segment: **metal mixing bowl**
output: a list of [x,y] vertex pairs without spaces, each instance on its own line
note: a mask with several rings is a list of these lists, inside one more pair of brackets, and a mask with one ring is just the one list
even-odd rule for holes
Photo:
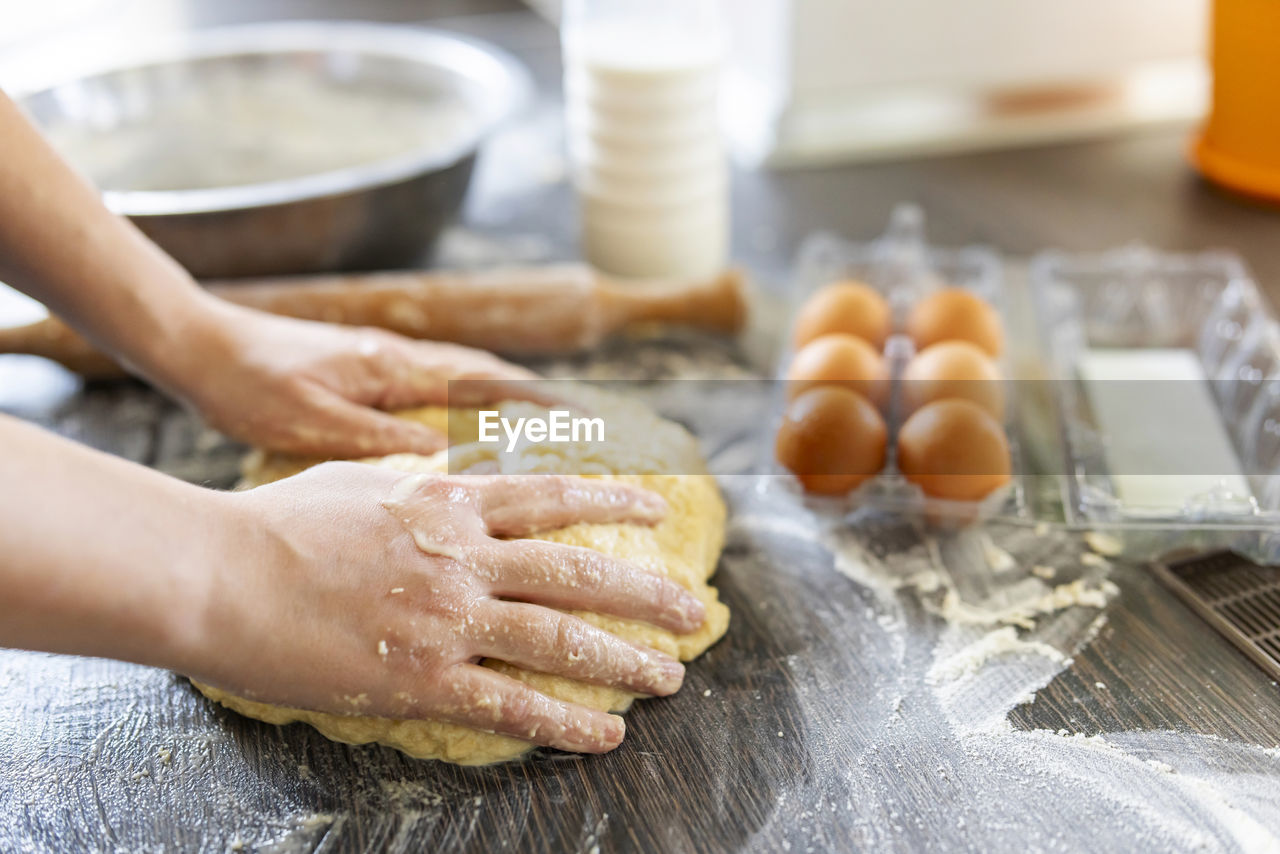
[[116,48],[111,57],[63,57],[63,79],[43,82],[19,98],[63,154],[99,185],[108,208],[127,216],[196,276],[219,277],[398,267],[420,262],[438,234],[461,207],[479,144],[523,103],[530,89],[527,72],[511,57],[490,45],[435,30],[360,23],[286,22],[204,31],[142,50]]

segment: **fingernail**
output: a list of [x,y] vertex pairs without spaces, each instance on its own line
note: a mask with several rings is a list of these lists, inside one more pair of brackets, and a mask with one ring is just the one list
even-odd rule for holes
[[612,750],[621,744],[625,736],[626,728],[625,722],[619,715],[607,715],[608,722],[602,735],[605,746],[605,750]]
[[637,505],[648,516],[655,519],[660,519],[667,513],[668,505],[664,498],[656,493],[645,491],[639,494]]
[[400,429],[399,425],[395,425],[395,429],[369,435],[362,442],[365,446],[362,456],[385,455],[400,453],[409,453],[423,455],[432,455],[447,445],[446,440],[430,428],[420,428]]
[[682,685],[685,673],[684,665],[677,660],[661,654],[653,656],[656,660],[654,687],[657,696],[665,696],[676,693]]
[[577,730],[566,733],[566,739],[562,747],[573,752],[592,753],[602,753],[610,751],[618,747],[625,737],[626,727],[622,718],[617,715],[593,712],[588,723],[584,721]]
[[433,430],[414,431],[413,438],[414,452],[425,455],[431,455],[447,446],[447,440]]
[[701,627],[706,620],[706,609],[702,602],[690,594],[685,593],[681,597],[677,606],[678,612],[682,622],[684,632],[691,632]]

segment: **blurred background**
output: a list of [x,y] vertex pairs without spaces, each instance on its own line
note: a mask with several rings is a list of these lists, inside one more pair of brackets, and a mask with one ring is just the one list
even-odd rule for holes
[[[962,4],[943,0],[731,0],[724,13],[731,30],[723,100],[732,149],[741,163],[804,163],[1069,138],[1200,115],[1206,103],[1204,56],[1209,15],[1206,0],[968,0]],[[338,18],[409,22],[433,18],[510,12],[521,7],[517,0],[53,0],[41,3],[7,3],[0,7],[0,49],[6,69],[0,81],[13,86],[26,72],[20,66],[74,54],[76,47],[98,39],[147,39],[149,35],[254,20],[290,18]],[[553,21],[560,14],[560,0],[530,0],[530,5]]]
[[[1280,162],[1264,174],[1239,170],[1230,157],[1189,156],[1212,102],[1233,104],[1237,114],[1273,122],[1274,77],[1241,60],[1235,78],[1256,81],[1244,98],[1210,97],[1210,0],[897,0],[705,0],[719,5],[724,48],[718,56],[718,139],[731,163],[720,206],[686,207],[707,240],[723,227],[725,248],[700,262],[744,262],[768,284],[785,281],[794,253],[807,234],[823,229],[863,239],[879,232],[895,204],[916,201],[931,213],[931,234],[941,243],[983,242],[1016,256],[1046,248],[1093,249],[1136,241],[1177,249],[1231,248],[1243,254],[1267,290],[1280,278],[1273,207],[1259,199],[1280,198]],[[0,85],[12,93],[45,93],[26,103],[46,130],[71,117],[79,152],[68,151],[68,134],[54,132],[55,142],[103,187],[103,175],[90,161],[114,157],[127,147],[111,130],[161,96],[181,102],[175,77],[157,74],[145,85],[117,87],[111,105],[74,82],[105,67],[121,67],[213,28],[264,21],[349,20],[429,27],[497,47],[527,91],[510,117],[482,135],[478,159],[464,163],[452,184],[426,192],[437,214],[413,213],[418,229],[393,251],[331,248],[407,219],[382,199],[376,215],[310,211],[248,226],[203,214],[195,229],[188,211],[161,222],[155,199],[107,197],[200,276],[246,275],[439,263],[477,265],[588,256],[618,234],[636,236],[635,199],[592,199],[585,189],[566,106],[559,0],[50,0],[0,4]],[[1280,30],[1280,15],[1254,0],[1218,0],[1219,13],[1236,15],[1234,38],[1259,42],[1230,54],[1252,60]],[[1235,124],[1217,136],[1222,152],[1280,160],[1280,129]],[[312,142],[376,150],[388,125],[347,115]],[[276,259],[211,234],[215,225],[282,239],[294,231],[302,248]],[[154,142],[143,160],[155,166],[203,150],[193,143]],[[248,156],[294,157],[280,133],[263,131]],[[309,65],[342,84],[355,74],[339,53]],[[238,120],[217,110],[187,105],[230,135]],[[1224,193],[1199,177],[1192,161],[1217,179],[1247,194]],[[595,237],[582,227],[586,210],[601,227]],[[161,233],[174,220],[187,230],[176,236]],[[643,223],[646,241],[655,234],[657,216]],[[302,258],[306,248],[325,245],[328,252]],[[278,97],[284,116],[296,105]]]

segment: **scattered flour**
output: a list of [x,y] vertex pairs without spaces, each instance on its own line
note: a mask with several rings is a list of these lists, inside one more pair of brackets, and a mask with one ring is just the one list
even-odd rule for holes
[[[1032,598],[1013,598],[997,604],[986,603],[976,604],[964,600],[954,586],[947,586],[940,604],[936,606],[925,605],[949,623],[986,626],[1000,624],[1013,625],[1025,628],[1033,628],[1037,617],[1052,614],[1071,607],[1104,608],[1109,598],[1119,592],[1112,582],[1105,579],[1095,583],[1084,579],[1077,580],[1056,586]],[[929,577],[930,585],[927,589],[916,588],[922,592],[931,592],[944,586],[940,574],[936,573]]]
[[1124,543],[1120,538],[1112,534],[1096,531],[1089,531],[1083,534],[1083,538],[1086,543],[1096,554],[1108,557],[1116,557],[1122,554],[1124,550]]
[[994,572],[1001,573],[1010,571],[1019,567],[1016,559],[1007,551],[998,546],[986,532],[979,532],[983,552],[989,568]]
[[[1108,577],[1115,544],[1096,537],[1076,559],[1078,567],[1045,565],[1033,545],[992,541],[1018,565],[1009,569],[982,541],[969,554],[983,555],[986,575],[946,564],[956,549],[927,541],[891,556],[872,554],[847,524],[831,526],[822,534],[839,573],[861,585],[875,600],[873,611],[905,667],[875,693],[893,697],[881,737],[869,744],[846,780],[851,804],[880,803],[893,828],[899,796],[893,782],[903,767],[920,761],[914,741],[927,738],[926,755],[935,762],[948,751],[939,739],[956,741],[965,758],[963,766],[948,766],[946,780],[997,800],[982,808],[968,795],[956,828],[1013,821],[994,794],[1015,779],[1018,793],[1005,803],[1031,804],[1042,790],[1044,808],[1054,814],[1052,836],[1037,836],[1039,822],[1018,820],[1009,825],[1029,834],[1021,844],[1031,848],[1072,848],[1064,839],[1100,839],[1089,827],[1101,816],[1125,816],[1122,828],[1112,822],[1106,835],[1120,849],[1280,852],[1280,795],[1261,782],[1280,776],[1280,752],[1195,734],[1156,731],[1085,735],[1067,730],[1022,730],[1010,724],[1009,710],[1035,699],[1035,693],[1069,666],[1073,656],[1094,640],[1106,622],[1106,605],[1120,590]],[[895,836],[871,821],[861,826],[866,847],[892,847]],[[932,650],[922,662],[912,653],[934,633]],[[887,757],[897,757],[882,775],[873,771]],[[1259,776],[1221,769],[1257,767]],[[919,611],[934,618],[932,624],[911,616]],[[878,618],[885,613],[895,615],[892,624]],[[1062,574],[1064,583],[1045,584]]]
[[1068,658],[1051,645],[1037,641],[1019,640],[1015,626],[1007,626],[983,635],[976,641],[949,657],[935,662],[929,672],[928,677],[931,682],[947,681],[974,675],[993,659],[1000,656],[1033,654],[1042,656],[1058,664],[1065,664]]

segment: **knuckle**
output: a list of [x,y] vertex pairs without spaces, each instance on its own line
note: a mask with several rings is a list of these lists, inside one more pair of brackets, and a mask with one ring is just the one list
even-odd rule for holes
[[558,621],[556,630],[555,649],[571,661],[577,661],[583,658],[589,645],[588,634],[584,625],[570,619],[562,619]]
[[575,497],[570,478],[564,475],[552,474],[540,475],[539,490],[545,498],[564,504],[570,502]]
[[[551,558],[553,554],[548,548],[548,544],[541,541],[520,539],[497,541],[507,563],[512,569],[518,571],[521,575],[532,576],[535,568],[547,566],[557,562]],[[549,574],[546,580],[553,580]]]
[[398,351],[403,342],[398,336],[384,329],[365,326],[352,330],[357,353],[362,356],[377,361],[398,355]]
[[448,479],[444,476],[433,474],[426,474],[421,476],[419,483],[418,490],[423,497],[430,498],[440,498],[445,497],[449,490],[450,486]]
[[681,592],[678,587],[667,579],[656,576],[651,576],[651,600],[656,609],[662,612],[672,611],[681,598]]
[[547,711],[546,716],[549,722],[561,735],[580,731],[582,727],[571,709],[562,705],[557,705]]
[[484,540],[469,547],[472,576],[485,585],[492,585],[504,579],[519,575],[517,562],[508,558],[509,548],[508,544],[501,541]]
[[321,389],[308,377],[300,373],[289,372],[279,375],[276,381],[285,398],[309,406],[318,405],[323,395]]
[[473,512],[478,512],[481,496],[480,486],[466,479],[442,474],[426,474],[420,476],[418,491],[420,497],[431,502],[464,508]]
[[524,690],[513,690],[502,700],[501,713],[502,717],[508,720],[526,720],[535,716],[538,711],[531,692]]
[[608,586],[613,587],[621,586],[623,579],[623,574],[618,571],[618,565],[598,553],[592,552],[578,565],[577,572],[580,583],[586,586],[595,588]]
[[456,643],[445,644],[419,640],[414,643],[405,645],[402,655],[411,662],[414,669],[422,677],[432,681],[439,681],[447,669],[462,657],[455,649]]
[[440,474],[432,476],[431,484],[438,496],[446,497],[478,506],[483,493],[482,484],[477,478]]
[[472,708],[471,694],[472,690],[457,668],[421,668],[416,684],[421,696],[420,701],[426,711],[449,718],[461,718]]

